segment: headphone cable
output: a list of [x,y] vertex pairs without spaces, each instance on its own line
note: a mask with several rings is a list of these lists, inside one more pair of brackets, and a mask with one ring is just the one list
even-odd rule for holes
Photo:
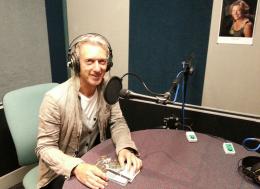
[[247,146],[249,142],[260,142],[260,140],[260,139],[254,138],[245,138],[242,143],[242,144],[244,147],[245,148],[249,151],[253,151],[256,152],[260,150],[260,143],[258,145],[257,144],[255,148],[251,148]]

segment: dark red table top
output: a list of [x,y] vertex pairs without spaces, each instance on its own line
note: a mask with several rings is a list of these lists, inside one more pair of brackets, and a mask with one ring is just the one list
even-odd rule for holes
[[[254,189],[260,187],[247,181],[238,173],[237,169],[239,160],[242,158],[250,155],[259,156],[257,153],[248,151],[240,145],[233,143],[236,153],[233,155],[226,155],[223,149],[223,142],[228,142],[223,139],[214,137],[199,133],[196,133],[199,142],[193,143],[189,143],[186,138],[184,131],[170,130],[163,130],[155,129],[153,130],[145,130],[132,132],[132,137],[138,147],[143,163],[143,167],[141,171],[136,177],[132,183],[128,183],[125,187],[110,181],[106,189],[117,189],[121,188],[132,189]],[[93,148],[82,157],[82,159],[89,163],[95,163],[101,156],[105,155],[109,157],[116,158],[115,149],[110,139]],[[64,183],[63,189],[86,189],[87,187],[82,184],[74,177],[72,177]]]

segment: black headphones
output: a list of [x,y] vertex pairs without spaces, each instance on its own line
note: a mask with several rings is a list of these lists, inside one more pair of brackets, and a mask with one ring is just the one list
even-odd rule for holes
[[259,185],[260,185],[260,157],[254,156],[249,156],[240,160],[239,163],[238,169],[239,173],[241,173],[248,179],[254,182]]
[[108,62],[106,71],[109,71],[113,65],[113,60],[112,62],[113,57],[112,50],[111,46],[107,39],[103,36],[99,34],[95,33],[86,33],[88,34],[84,34],[77,37],[70,43],[68,51],[68,59],[67,66],[74,70],[75,75],[79,75],[80,71],[80,65],[79,58],[76,52],[76,48],[79,43],[84,41],[88,42],[89,40],[90,42],[92,41],[103,44],[103,45],[107,46],[108,50]]

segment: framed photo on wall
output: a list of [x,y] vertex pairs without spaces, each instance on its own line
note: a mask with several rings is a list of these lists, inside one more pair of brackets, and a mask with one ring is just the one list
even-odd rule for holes
[[257,14],[257,8],[258,0],[222,0],[222,6],[220,23],[218,40],[217,41],[218,43],[235,44],[245,44],[252,45],[253,43],[253,38],[255,31],[255,25]]

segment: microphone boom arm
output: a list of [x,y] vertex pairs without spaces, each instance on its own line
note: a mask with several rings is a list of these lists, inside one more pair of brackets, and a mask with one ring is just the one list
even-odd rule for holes
[[154,102],[156,103],[165,105],[166,104],[173,104],[173,102],[166,99],[162,97],[154,96],[150,96],[137,93],[131,91],[126,89],[122,89],[120,92],[119,96],[122,98],[129,99],[137,99],[147,101]]

